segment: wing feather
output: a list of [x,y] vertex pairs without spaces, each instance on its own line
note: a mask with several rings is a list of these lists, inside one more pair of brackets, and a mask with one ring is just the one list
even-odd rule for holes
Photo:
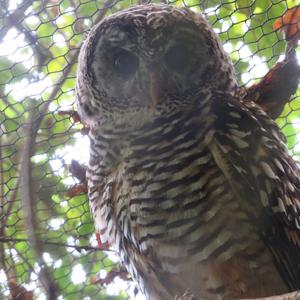
[[289,155],[285,146],[283,136],[274,122],[255,104],[250,102],[244,103],[231,96],[219,93],[214,97],[212,105],[212,111],[215,116],[216,133],[210,148],[216,162],[225,175],[237,197],[240,201],[255,225],[261,237],[272,252],[276,263],[283,278],[291,289],[300,289],[300,188],[299,169],[296,163]]

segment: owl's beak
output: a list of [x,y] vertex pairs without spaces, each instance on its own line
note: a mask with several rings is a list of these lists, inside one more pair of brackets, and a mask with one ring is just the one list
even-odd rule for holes
[[150,79],[149,77],[150,83],[150,87],[149,85],[150,91],[149,90],[150,99],[149,104],[148,104],[151,109],[154,109],[159,100],[159,88],[157,82],[157,77],[156,73],[152,71],[151,73],[150,71]]

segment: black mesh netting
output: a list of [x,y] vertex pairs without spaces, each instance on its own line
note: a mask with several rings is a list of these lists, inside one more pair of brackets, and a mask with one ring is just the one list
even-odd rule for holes
[[[79,181],[69,170],[72,159],[84,165],[88,159],[88,138],[82,132],[82,128],[70,111],[74,110],[74,87],[77,56],[85,31],[105,16],[134,4],[134,1],[103,0],[0,0],[0,208],[0,299],[126,299],[135,297],[135,286],[121,276],[117,276],[109,283],[103,286],[100,281],[116,268],[116,257],[113,252],[99,250],[86,196],[78,185]],[[188,0],[173,2],[169,5],[186,6],[205,14],[221,38],[235,65],[240,84],[249,86],[260,79],[279,61],[284,59],[287,43],[282,34],[273,29],[274,21],[289,8],[298,4],[291,0]],[[300,154],[300,100],[295,98],[287,104],[277,122],[287,136],[289,150],[297,161]],[[142,295],[137,295],[136,299],[142,299]]]

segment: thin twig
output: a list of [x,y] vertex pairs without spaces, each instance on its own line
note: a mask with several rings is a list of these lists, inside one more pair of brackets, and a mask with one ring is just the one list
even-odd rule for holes
[[[3,166],[4,160],[1,158],[3,157],[2,152],[2,145],[1,138],[4,133],[2,131],[1,126],[0,129],[0,167],[0,216],[4,216],[4,170]],[[3,227],[4,227],[2,223],[3,218],[2,218],[0,226],[0,234],[3,235],[2,233],[4,229]]]
[[[5,232],[5,228],[3,220],[4,212],[4,174],[3,165],[2,152],[2,148],[1,137],[0,140],[0,216],[2,216],[0,225],[0,235],[4,236]],[[5,273],[7,273],[7,268],[6,264],[5,257],[4,245],[0,243],[0,255],[1,261],[0,259],[0,264],[4,270]],[[8,274],[5,275],[8,277]],[[1,127],[0,129],[1,131]]]
[[[7,209],[3,213],[3,217],[2,222],[1,222],[4,227],[6,226],[7,222],[12,210],[14,204],[17,198],[17,194],[19,186],[20,178],[18,175],[17,180],[17,181],[13,191],[12,192],[10,196],[6,202],[8,206],[7,205]],[[1,231],[0,233],[1,235]],[[18,173],[19,175],[19,172]]]
[[110,9],[114,6],[116,2],[118,2],[118,0],[116,1],[112,0],[106,0],[104,3],[102,8],[97,12],[99,12],[95,20],[95,24],[99,23],[105,16],[108,10],[109,9]]
[[27,266],[31,273],[33,273],[38,276],[38,273],[37,272],[27,258],[23,255],[21,251],[19,251],[17,247],[14,247],[13,242],[9,242],[9,245],[10,249],[15,249],[18,254],[18,255]]
[[[18,112],[18,111],[9,100],[7,96],[4,93],[2,89],[0,89],[0,98],[6,106],[8,108],[12,110],[16,115],[17,116],[21,115],[20,114],[20,112]],[[6,109],[5,107],[4,110]]]
[[[40,43],[38,37],[31,33],[31,31],[26,28],[25,27],[14,15],[10,15],[9,17],[8,15],[9,24],[7,24],[16,27],[19,31],[20,32],[24,34],[25,38],[28,42],[34,52],[36,53],[38,65],[40,67],[52,59],[52,56],[51,51]],[[25,19],[25,16],[22,17]]]
[[[8,13],[3,17],[5,21],[5,25],[0,32],[0,40],[5,36],[7,32],[12,26],[16,28],[19,32],[23,33],[25,38],[28,42],[31,47],[37,58],[39,67],[43,66],[46,62],[50,60],[52,56],[51,51],[40,43],[38,37],[33,34],[23,23],[26,18],[25,12],[27,8],[31,6],[33,2],[32,0],[24,1],[19,8],[15,9],[13,13],[9,14]],[[6,9],[2,3],[3,10]]]
[[[45,241],[41,241],[43,244],[53,246],[60,247],[73,248],[79,251],[85,250],[86,251],[102,251],[99,247],[87,246],[82,246],[72,245],[64,243],[54,242]],[[15,238],[0,237],[0,242],[5,243],[12,242],[16,242],[16,243],[20,242],[24,242],[29,243],[30,241],[29,239]],[[109,250],[105,249],[105,251],[109,251],[114,252],[113,250]]]
[[[12,16],[13,14],[14,18],[21,20],[21,19],[22,14],[24,17],[24,12],[31,6],[34,1],[35,0],[25,0],[20,4],[19,4],[17,9],[11,14]],[[9,26],[2,26],[2,27],[0,30],[0,40],[4,40],[3,39],[10,28]],[[2,9],[6,11],[6,13],[8,12],[6,7],[4,5],[5,2],[0,1],[0,2]],[[5,17],[4,15],[3,18]]]

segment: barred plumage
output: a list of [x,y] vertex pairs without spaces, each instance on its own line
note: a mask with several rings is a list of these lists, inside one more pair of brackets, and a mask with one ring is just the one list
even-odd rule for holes
[[[103,243],[107,242],[113,246],[144,294],[150,299],[172,299],[188,290],[198,299],[228,299],[274,295],[300,288],[299,213],[299,169],[286,151],[281,134],[274,122],[252,101],[243,102],[240,98],[232,66],[212,29],[201,16],[190,11],[165,5],[141,5],[118,13],[106,19],[92,29],[81,51],[77,83],[78,108],[82,118],[90,127],[90,161],[87,176],[91,209]],[[178,63],[179,58],[184,60],[185,64]]]

